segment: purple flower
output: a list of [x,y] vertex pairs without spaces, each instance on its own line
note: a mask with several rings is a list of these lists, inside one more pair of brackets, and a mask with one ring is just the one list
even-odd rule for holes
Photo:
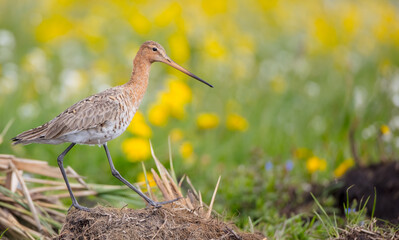
[[292,160],[288,160],[285,165],[286,170],[288,171],[292,171],[292,170],[294,166],[294,164]]
[[352,213],[350,212],[355,213],[356,211],[356,209],[354,208],[347,208],[346,211],[347,214]]
[[265,163],[265,170],[269,171],[270,170],[273,168],[273,163],[269,161]]

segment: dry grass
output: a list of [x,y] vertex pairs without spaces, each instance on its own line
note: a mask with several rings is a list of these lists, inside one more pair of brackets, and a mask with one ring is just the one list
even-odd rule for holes
[[[5,236],[15,239],[24,239],[45,238],[54,235],[61,226],[65,216],[66,209],[59,200],[65,196],[66,187],[62,179],[59,169],[48,165],[47,162],[36,160],[18,158],[11,155],[0,154],[0,173],[4,173],[0,175],[0,225],[2,230],[7,229]],[[70,178],[78,179],[79,183],[71,186],[80,193],[83,189],[87,194],[91,194],[83,180],[69,166],[67,171]]]
[[[10,155],[0,154],[0,231],[5,232],[4,236],[13,239],[33,239],[38,238],[45,239],[55,235],[62,226],[68,208],[64,206],[60,200],[64,198],[69,198],[69,194],[60,172],[58,168],[50,166],[44,161],[20,158]],[[125,190],[124,186],[100,185],[96,185],[86,184],[82,177],[77,174],[69,165],[66,169],[68,177],[75,182],[70,184],[76,197],[80,197],[96,195],[102,192],[110,191],[116,194],[118,190]]]
[[335,240],[357,239],[360,240],[395,240],[399,239],[399,230],[398,226],[392,226],[378,227],[376,223],[375,217],[373,220],[368,221],[362,226],[348,226],[344,229],[339,229],[340,231],[339,237],[334,239]]

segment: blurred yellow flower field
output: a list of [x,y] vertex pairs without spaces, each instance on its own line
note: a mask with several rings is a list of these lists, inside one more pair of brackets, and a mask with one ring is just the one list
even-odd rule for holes
[[150,138],[152,135],[152,131],[149,125],[147,125],[146,121],[143,114],[140,112],[136,112],[136,113],[131,123],[127,129],[130,132],[140,137],[146,138]]
[[382,125],[380,128],[381,133],[384,135],[386,135],[390,133],[390,129],[389,126],[385,125]]
[[148,118],[151,124],[155,125],[156,126],[166,126],[168,122],[169,118],[169,112],[167,108],[159,104],[155,104],[151,106],[148,113]]
[[325,171],[327,166],[327,163],[325,159],[322,159],[316,156],[313,156],[308,159],[307,159],[306,163],[306,167],[309,173],[313,173],[317,171]]
[[334,170],[334,173],[335,177],[340,177],[344,175],[348,170],[349,169],[355,165],[353,159],[349,158],[345,160]]
[[190,159],[193,155],[193,147],[191,143],[187,141],[185,142],[183,142],[180,147],[180,153],[184,159]]
[[140,172],[137,177],[137,183],[139,183],[143,184],[142,189],[142,191],[146,192],[147,190],[146,184],[146,180],[147,180],[150,187],[155,187],[156,185],[155,181],[151,172],[146,172],[146,174],[145,174],[142,172]]
[[248,128],[248,121],[244,118],[241,116],[237,114],[229,114],[227,117],[226,123],[226,127],[230,130],[237,131],[246,131]]
[[122,149],[125,154],[126,154],[126,158],[130,161],[135,162],[141,161],[149,159],[151,153],[150,150],[149,140],[145,138],[132,137],[134,138],[129,138],[123,141],[122,145]]
[[219,124],[220,120],[218,115],[214,113],[202,113],[198,115],[197,120],[197,125],[199,129],[209,129],[216,128]]

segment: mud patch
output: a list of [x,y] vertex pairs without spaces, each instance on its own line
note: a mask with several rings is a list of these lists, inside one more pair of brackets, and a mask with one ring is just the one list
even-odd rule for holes
[[52,239],[130,239],[132,240],[145,239],[232,239],[254,240],[263,239],[267,239],[260,233],[253,234],[240,232],[235,226],[213,218],[207,219],[198,216],[186,209],[173,208],[169,206],[164,206],[160,208],[150,208],[134,210],[125,208],[121,209],[98,207],[94,208],[91,212],[80,211],[75,209],[71,209],[66,217],[66,221],[59,235]]

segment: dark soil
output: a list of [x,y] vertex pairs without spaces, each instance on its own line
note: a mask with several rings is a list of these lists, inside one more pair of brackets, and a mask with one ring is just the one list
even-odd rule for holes
[[343,208],[343,204],[347,205],[347,195],[350,203],[356,199],[358,203],[362,200],[363,204],[367,198],[370,197],[367,203],[368,214],[371,214],[373,207],[375,191],[376,191],[376,203],[374,216],[381,219],[387,220],[392,223],[399,224],[399,162],[391,162],[387,163],[382,163],[376,164],[366,167],[360,167],[354,168],[347,172],[342,179],[340,179],[338,184],[342,185],[335,194],[338,202],[338,207]]
[[59,236],[52,239],[129,239],[133,240],[138,239],[216,239],[238,239],[249,240],[266,239],[261,233],[253,234],[240,232],[234,225],[225,223],[219,220],[213,218],[207,219],[200,217],[188,210],[180,208],[172,208],[168,206],[163,206],[160,208],[149,208],[136,210],[124,208],[122,209],[99,207],[94,208],[91,212],[80,211],[73,208],[69,211],[64,225]]

